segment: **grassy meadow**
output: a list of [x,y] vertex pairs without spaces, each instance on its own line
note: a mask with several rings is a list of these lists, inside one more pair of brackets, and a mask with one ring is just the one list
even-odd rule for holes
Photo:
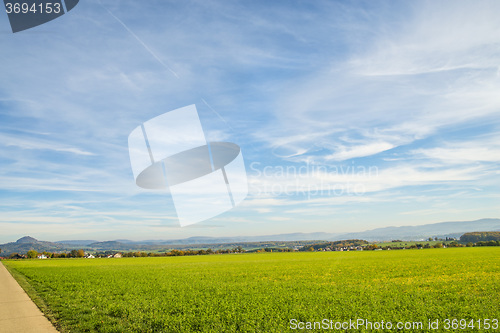
[[[387,251],[272,253],[170,257],[105,259],[65,259],[2,261],[59,329],[64,332],[291,332],[290,321],[305,322],[328,320],[343,322],[360,318],[374,322],[423,322],[425,329],[429,320],[439,320],[439,331],[445,331],[443,324],[445,319],[457,319],[478,320],[500,318],[500,247],[482,247]],[[457,331],[493,331],[476,328],[471,328]],[[352,332],[373,331],[361,328]],[[415,328],[405,332],[421,332]]]

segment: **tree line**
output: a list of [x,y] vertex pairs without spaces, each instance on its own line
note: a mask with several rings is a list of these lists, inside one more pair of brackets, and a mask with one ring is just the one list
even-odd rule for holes
[[39,252],[35,250],[30,250],[25,254],[14,253],[10,254],[9,259],[32,259],[36,258],[40,255],[42,255],[46,257],[47,258],[81,258],[85,257],[86,254],[84,250],[81,249],[79,250],[76,250],[76,249],[69,252],[64,252],[60,253],[43,251],[44,252]]
[[500,241],[500,231],[493,231],[491,232],[471,232],[463,234],[460,238],[460,242],[465,243],[470,243],[468,242],[474,243],[483,242],[496,241]]
[[[174,249],[170,251],[157,253],[151,252],[144,252],[140,251],[130,252],[104,251],[93,254],[94,257],[102,258],[106,258],[120,253],[122,257],[150,257],[173,256],[209,255],[214,254],[242,253],[246,252],[241,246],[231,249],[222,249],[212,250],[211,248],[207,249],[193,250],[180,250]],[[9,259],[32,259],[36,258],[40,255],[43,255],[47,258],[83,258],[89,255],[82,249],[76,250],[76,249],[69,252],[47,252],[45,251],[40,253],[35,250],[29,250],[26,254],[12,253],[9,257]]]
[[[362,248],[364,250],[387,250],[410,249],[442,248],[445,247],[471,247],[494,246],[500,246],[500,238],[494,239],[500,236],[500,232],[478,232],[476,233],[467,233],[460,237],[460,241],[453,241],[449,243],[438,243],[431,245],[428,243],[418,243],[403,247],[389,246],[380,246],[374,243],[356,239],[331,242],[323,242],[301,247],[298,251],[318,251]],[[132,251],[128,252],[108,251],[95,252],[92,256],[100,258],[105,258],[119,254],[123,257],[159,257],[182,256],[205,255],[240,253],[265,252],[291,252],[296,250],[288,247],[284,248],[259,248],[251,250],[246,250],[241,246],[228,249],[206,249],[193,250],[189,249],[183,250],[173,249],[169,251],[161,252],[154,252]],[[35,250],[30,250],[25,254],[13,253],[7,258],[12,259],[33,259],[43,254],[46,258],[83,258],[89,255],[82,249],[75,249],[68,252],[50,252],[44,251],[39,253]],[[467,240],[476,240],[475,242]]]

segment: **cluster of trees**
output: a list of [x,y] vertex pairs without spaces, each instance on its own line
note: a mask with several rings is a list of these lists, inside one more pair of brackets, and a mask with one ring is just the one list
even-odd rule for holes
[[423,244],[419,243],[415,244],[411,244],[410,246],[379,246],[376,244],[369,244],[362,249],[367,250],[374,250],[378,249],[387,250],[393,250],[412,249],[433,248],[441,248],[445,245],[442,243],[437,243],[433,245],[431,245],[428,243]]
[[500,240],[496,241],[490,240],[492,241],[480,241],[475,243],[474,246],[500,246]]
[[175,249],[165,253],[165,256],[179,256],[200,255],[222,254],[237,253],[241,253],[245,252],[241,246],[236,248],[230,249],[219,249],[213,250],[210,248],[206,250],[201,249],[199,250],[186,250],[184,251],[180,250],[175,250]]
[[198,250],[180,250],[174,249],[169,252],[159,253],[135,252],[131,252],[123,253],[123,257],[148,257],[171,256],[181,256],[204,255],[218,254],[239,253],[243,253],[246,251],[240,246],[232,249],[219,249],[213,250],[210,248],[206,250],[202,249]]
[[257,249],[246,251],[250,253],[254,252],[256,253],[269,252],[291,252],[294,250],[292,249],[287,247],[285,248],[268,247]]
[[[375,250],[379,249],[384,250],[390,250],[413,249],[425,249],[432,248],[455,247],[462,247],[485,246],[500,246],[500,241],[481,241],[474,243],[470,242],[466,244],[463,244],[456,241],[453,241],[449,243],[437,243],[432,245],[428,243],[418,243],[403,247],[401,246],[384,246],[382,247],[374,243],[362,246],[364,250]],[[331,243],[322,243],[320,244],[316,244],[313,246],[303,248],[299,251],[321,251],[331,245]],[[348,246],[344,246],[349,248],[354,245],[350,245]],[[348,240],[341,244],[347,244]],[[336,248],[331,247],[332,251]],[[360,244],[355,246],[361,246]]]
[[[140,252],[140,251],[123,253],[122,257],[148,257],[171,256],[205,255],[216,254],[239,253],[244,253],[245,251],[241,246],[231,249],[222,249],[214,250],[210,249],[204,250],[178,250],[174,249],[169,252],[160,253],[144,252]],[[13,253],[8,257],[11,259],[19,259],[23,258],[32,259],[36,258],[42,254],[49,258],[82,258],[86,256],[85,250],[79,249],[81,250],[73,250],[67,253],[52,253],[46,252],[38,253],[37,251],[33,250],[28,251],[26,255],[24,255],[17,253]],[[95,254],[95,257],[102,257],[106,258],[119,252],[113,251],[103,251]]]
[[[492,232],[471,232],[463,234],[460,238],[460,242],[463,243],[476,243],[481,242],[496,241],[500,241],[500,231],[494,231]],[[481,246],[485,246],[483,245],[478,245]],[[490,245],[493,246],[497,246],[495,245]]]
[[[449,247],[460,247],[463,245],[456,243],[458,242],[453,242],[447,245],[444,243],[438,243],[431,245],[428,243],[423,244],[421,243],[413,244],[407,247],[403,247],[406,249],[420,249],[425,248],[423,249],[434,248],[442,248],[446,246]],[[396,248],[392,247],[391,249],[404,249],[402,248]]]
[[431,236],[430,238],[429,236],[428,241],[455,241],[456,239],[457,238],[449,237],[445,237],[444,239],[442,238],[434,237],[434,240]]
[[302,247],[299,251],[321,251],[328,248],[331,250],[333,250],[341,248],[348,248],[362,246],[369,244],[370,243],[365,240],[355,239],[349,239],[351,240],[346,240],[327,242],[318,243],[307,246]]
[[48,258],[81,258],[85,256],[85,251],[81,249],[76,251],[76,249],[66,253],[57,253],[47,252],[45,251],[40,253],[35,250],[29,250],[25,255],[17,253],[13,253],[8,257],[11,259],[24,258],[33,259],[38,257],[38,255],[43,255]]
[[470,242],[466,244],[463,244],[456,241],[453,241],[449,243],[437,243],[431,246],[429,243],[421,244],[422,243],[413,244],[407,247],[398,247],[390,246],[378,247],[377,244],[371,244],[363,248],[366,250],[373,250],[379,248],[386,250],[390,249],[394,250],[403,249],[418,249],[425,248],[423,249],[432,248],[455,247],[462,247],[485,246],[500,246],[500,241],[481,241],[474,243]]
[[[378,247],[377,244],[371,244],[363,248],[366,250],[373,250],[379,248],[383,250],[387,250],[414,249],[424,249],[433,248],[454,247],[477,246],[482,246],[480,245],[475,245],[471,243],[466,245],[457,242],[457,241],[453,241],[450,243],[437,243],[432,245],[428,243],[423,244],[421,243],[413,244],[409,246],[402,247],[390,246]],[[487,245],[490,246],[492,245]]]

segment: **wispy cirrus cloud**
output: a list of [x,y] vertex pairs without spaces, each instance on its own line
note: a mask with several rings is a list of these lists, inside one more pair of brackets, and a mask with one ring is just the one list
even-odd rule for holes
[[[491,121],[498,126],[498,115],[500,111],[500,98],[496,92],[500,87],[498,68],[500,54],[497,47],[500,28],[491,8],[499,5],[493,2],[484,3],[480,6],[459,5],[454,7],[448,2],[437,4],[427,2],[422,6],[415,6],[406,21],[388,21],[376,27],[378,31],[365,48],[348,59],[334,62],[328,67],[309,75],[289,86],[281,100],[282,106],[277,109],[276,116],[283,129],[282,138],[290,137],[291,156],[305,155],[319,146],[330,152],[331,159],[344,160],[377,154],[386,150],[430,137],[443,128],[457,125],[472,121]],[[304,136],[312,134],[312,138],[296,141],[288,134],[297,130]],[[358,139],[348,142],[342,139],[348,135]],[[318,138],[317,133],[325,132],[328,128],[331,133]],[[268,141],[272,146],[275,134]]]
[[51,150],[56,152],[71,153],[71,154],[89,156],[95,155],[94,153],[80,149],[80,148],[62,145],[57,142],[52,142],[46,139],[34,138],[24,138],[19,136],[9,135],[4,135],[0,134],[0,143],[6,147],[16,147],[21,149],[36,150]]
[[498,167],[500,162],[500,141],[497,135],[484,138],[467,141],[451,142],[446,142],[437,147],[413,150],[408,153],[412,154],[415,158],[427,159],[440,162],[446,165],[458,165],[456,166],[467,165],[473,163],[479,164],[480,163],[491,162],[495,163],[494,166]]

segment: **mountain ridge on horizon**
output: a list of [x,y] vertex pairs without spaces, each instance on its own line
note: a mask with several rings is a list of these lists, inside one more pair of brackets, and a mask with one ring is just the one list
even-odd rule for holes
[[[365,235],[364,237],[372,238],[370,234],[390,231],[401,231],[409,229],[432,229],[443,226],[460,226],[466,224],[473,223],[476,227],[477,224],[494,223],[493,227],[500,229],[500,218],[484,218],[471,221],[454,221],[440,222],[421,225],[405,226],[391,226],[376,228],[358,232],[331,233],[327,232],[314,232],[308,233],[300,232],[268,235],[252,236],[227,236],[223,237],[203,236],[195,236],[179,239],[163,239],[136,241],[122,239],[112,240],[116,242],[131,244],[159,244],[157,245],[178,244],[205,244],[211,240],[215,243],[220,243],[220,240],[227,240],[230,242],[247,240],[251,242],[260,241],[288,241],[315,240],[319,239],[324,240],[336,240],[356,238],[351,236]],[[441,231],[442,234],[426,236],[428,237],[443,236],[449,236],[452,234],[468,232],[467,227],[456,231]],[[378,241],[389,240],[390,237],[386,239],[381,239],[379,235],[372,241]],[[93,241],[93,243],[111,242],[109,241]],[[56,243],[65,243],[63,240]],[[421,238],[427,235],[417,236]],[[490,227],[488,224],[484,227]],[[474,230],[478,232],[483,230]],[[320,236],[323,238],[318,238]]]
[[24,236],[15,242],[0,244],[3,255],[16,252],[23,253],[33,249],[39,252],[61,251],[82,248],[104,250],[125,249],[145,249],[149,246],[197,245],[228,244],[252,242],[269,242],[306,241],[316,240],[321,241],[333,241],[349,239],[363,239],[369,241],[385,241],[394,239],[415,240],[422,240],[432,237],[459,237],[466,232],[483,231],[500,231],[500,218],[485,218],[472,221],[463,221],[441,222],[416,226],[392,226],[373,229],[359,232],[343,233],[316,232],[310,233],[292,233],[271,235],[253,236],[215,237],[195,236],[182,239],[132,241],[124,239],[108,241],[82,240],[73,240],[52,242],[40,241],[30,236]]

